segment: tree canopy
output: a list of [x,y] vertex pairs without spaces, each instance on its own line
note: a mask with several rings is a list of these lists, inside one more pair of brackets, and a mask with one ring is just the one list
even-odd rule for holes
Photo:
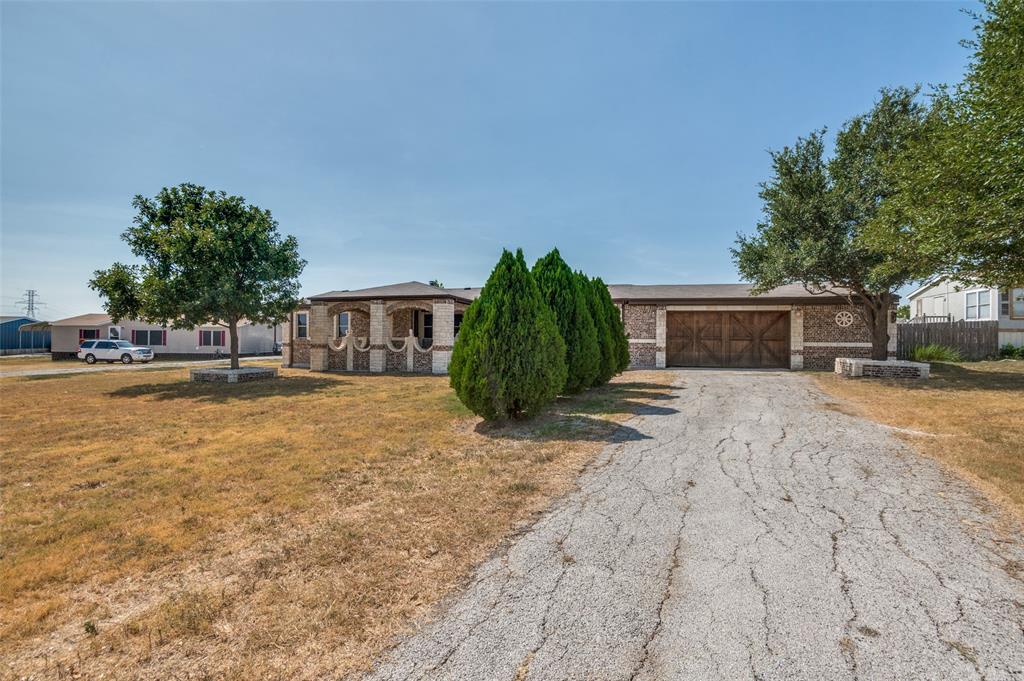
[[883,91],[871,111],[848,121],[837,133],[833,156],[825,158],[825,130],[816,131],[779,151],[771,152],[773,176],[761,185],[764,218],[752,236],[739,235],[732,254],[742,277],[751,282],[756,293],[786,284],[801,283],[812,293],[841,295],[857,307],[873,335],[873,358],[886,358],[888,313],[897,289],[913,280],[921,264],[913,256],[867,242],[865,233],[874,223],[888,218],[879,211],[894,193],[893,168],[896,158],[923,134],[926,108],[917,101],[917,89],[898,88]]
[[938,273],[982,284],[1009,287],[1024,285],[1024,3],[1019,0],[987,0],[982,13],[975,15],[977,40],[967,43],[974,51],[964,80],[953,87],[939,87],[934,93],[924,132],[903,154],[895,169],[896,196],[882,209],[887,218],[873,225],[869,236],[877,247],[918,257],[919,278]]
[[487,419],[505,419],[531,416],[560,393],[566,381],[566,346],[559,333],[554,314],[545,303],[520,249],[514,255],[505,249],[477,299],[466,309],[449,367],[450,383],[461,401],[473,412]]
[[177,328],[192,328],[207,324],[220,324],[229,330],[232,368],[238,368],[238,322],[244,319],[254,323],[279,324],[299,302],[299,276],[306,263],[299,257],[297,241],[293,236],[282,237],[270,212],[246,203],[246,199],[188,183],[175,187],[162,189],[154,199],[137,195],[132,202],[137,212],[133,224],[121,236],[142,263],[133,265],[116,263],[107,269],[96,271],[89,285],[105,299],[104,308],[112,319],[136,318]]

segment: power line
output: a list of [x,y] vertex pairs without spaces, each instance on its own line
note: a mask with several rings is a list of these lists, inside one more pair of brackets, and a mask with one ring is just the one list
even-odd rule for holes
[[37,290],[33,289],[28,289],[20,300],[15,304],[25,310],[26,316],[34,319],[36,316],[36,311],[37,307],[44,307],[46,304],[39,299]]

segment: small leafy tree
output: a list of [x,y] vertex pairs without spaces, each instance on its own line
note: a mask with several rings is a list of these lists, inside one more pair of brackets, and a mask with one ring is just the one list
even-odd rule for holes
[[152,199],[137,195],[132,202],[137,213],[133,224],[121,236],[142,263],[136,266],[116,263],[106,270],[97,270],[88,284],[105,299],[104,308],[114,321],[133,317],[152,323],[187,329],[208,324],[223,325],[229,332],[231,367],[238,369],[238,325],[241,320],[270,325],[280,323],[299,302],[299,276],[306,263],[299,257],[296,238],[289,236],[282,238],[271,212],[246,203],[243,198],[184,183],[177,187],[163,189]]
[[774,176],[760,186],[765,218],[753,236],[739,236],[732,253],[742,278],[752,282],[757,293],[785,284],[800,283],[811,293],[840,295],[856,308],[872,335],[872,359],[887,359],[888,315],[899,288],[916,279],[921,259],[914,253],[871,245],[864,236],[874,224],[888,218],[879,211],[897,190],[893,178],[895,159],[923,135],[925,108],[916,102],[916,89],[882,90],[881,97],[869,113],[852,119],[838,132],[833,157],[824,159],[824,131],[815,132],[778,152],[771,152]]
[[964,43],[975,50],[964,80],[955,86],[937,88],[928,117],[926,135],[920,137],[901,158],[896,170],[898,192],[884,209],[890,218],[874,225],[869,236],[882,248],[918,253],[919,277],[940,273],[960,280],[1007,288],[1024,285],[1024,3],[1019,0],[985,0],[982,14],[975,14],[977,41]]
[[450,384],[464,405],[478,415],[491,421],[531,416],[560,393],[566,380],[566,346],[559,333],[554,314],[544,301],[519,249],[515,255],[505,250],[478,297],[466,310],[449,366]]
[[606,285],[601,278],[595,277],[590,281],[604,314],[605,323],[609,331],[612,344],[611,358],[612,362],[612,375],[618,374],[628,368],[630,360],[628,342],[619,308],[614,303]]
[[560,333],[565,343],[568,374],[564,389],[569,393],[577,393],[593,385],[597,378],[600,366],[600,349],[595,325],[587,301],[584,289],[578,278],[562,258],[556,248],[537,261],[533,268],[533,274],[544,300],[554,313]]

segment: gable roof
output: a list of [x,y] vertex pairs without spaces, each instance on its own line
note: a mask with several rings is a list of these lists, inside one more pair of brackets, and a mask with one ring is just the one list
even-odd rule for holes
[[111,323],[109,315],[102,313],[89,313],[51,322],[51,326],[99,326]]
[[322,302],[331,301],[377,299],[404,299],[443,298],[450,297],[465,302],[470,302],[479,295],[480,288],[440,288],[416,281],[410,281],[402,283],[354,290],[344,290],[332,291],[308,297],[310,301],[318,301]]

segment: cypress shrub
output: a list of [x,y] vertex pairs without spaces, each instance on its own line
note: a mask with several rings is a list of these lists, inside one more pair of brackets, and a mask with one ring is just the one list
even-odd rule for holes
[[601,307],[611,343],[611,375],[619,374],[628,367],[630,361],[628,341],[619,308],[614,304],[607,287],[601,278],[596,277],[591,280],[593,289]]
[[478,297],[466,310],[449,366],[450,384],[463,404],[476,414],[490,420],[527,417],[534,414],[562,391],[566,378],[565,343],[560,336],[554,315],[545,303],[519,249],[515,255],[505,250]]
[[567,373],[565,392],[577,393],[593,385],[598,376],[600,365],[600,349],[595,325],[589,309],[584,289],[580,284],[579,279],[561,257],[557,247],[537,261],[533,268],[533,274],[544,300],[554,313],[560,334],[565,342]]
[[599,314],[606,333],[602,337],[601,356],[601,368],[602,382],[607,383],[615,374],[622,374],[630,364],[630,343],[626,336],[626,329],[623,325],[623,318],[611,297],[607,287],[598,275],[590,283],[598,311],[595,315],[595,319]]
[[598,279],[591,279],[581,272],[576,272],[580,285],[585,291],[589,309],[595,325],[600,353],[600,360],[598,374],[593,385],[602,385],[607,383],[618,371],[615,342],[609,322],[599,286],[603,286]]

